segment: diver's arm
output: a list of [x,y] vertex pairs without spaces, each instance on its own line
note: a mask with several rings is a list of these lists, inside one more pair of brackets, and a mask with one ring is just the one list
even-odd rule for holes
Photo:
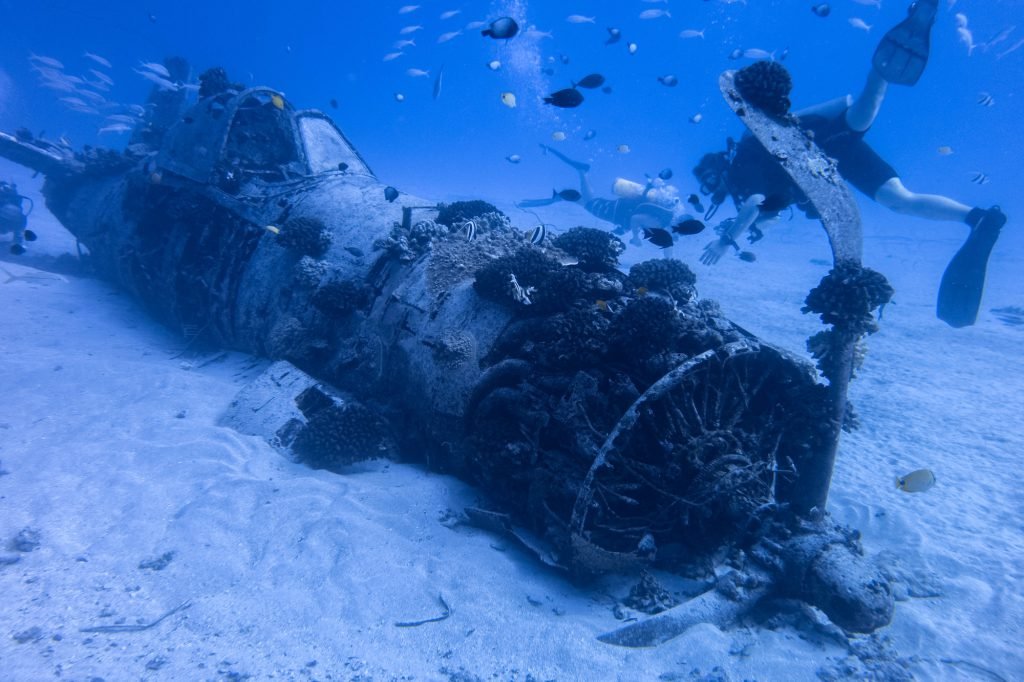
[[732,224],[721,234],[720,238],[706,245],[705,250],[701,257],[701,262],[707,265],[714,265],[727,252],[730,247],[737,247],[737,241],[757,219],[760,214],[759,206],[765,200],[765,196],[760,194],[753,194],[745,200]]
[[799,118],[800,117],[813,115],[828,118],[836,117],[842,113],[851,106],[853,100],[850,94],[840,97],[805,108],[795,112],[794,115]]

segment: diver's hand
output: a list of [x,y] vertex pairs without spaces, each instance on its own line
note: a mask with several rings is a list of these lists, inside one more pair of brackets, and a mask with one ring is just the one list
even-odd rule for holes
[[729,242],[717,239],[706,245],[703,253],[700,258],[701,262],[706,265],[715,265],[727,251],[730,245]]

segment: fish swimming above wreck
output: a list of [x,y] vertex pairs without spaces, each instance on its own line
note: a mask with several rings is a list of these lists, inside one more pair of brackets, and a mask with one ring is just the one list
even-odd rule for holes
[[[466,509],[466,519],[512,537],[546,563],[577,578],[656,565],[670,568],[680,552],[710,557],[727,545],[746,549],[750,587],[748,604],[769,590],[806,599],[847,630],[869,632],[890,621],[894,601],[885,581],[862,559],[856,534],[835,528],[821,517],[838,427],[832,395],[810,363],[760,340],[728,320],[715,303],[697,298],[693,271],[679,261],[659,258],[619,270],[622,241],[605,231],[581,227],[535,239],[483,200],[443,204],[399,192],[378,178],[331,118],[317,110],[298,110],[276,89],[234,85],[221,68],[203,73],[196,103],[188,105],[185,91],[156,90],[126,150],[59,151],[39,140],[0,133],[0,154],[45,174],[44,196],[51,211],[86,248],[92,269],[131,292],[163,324],[212,344],[268,357],[304,376],[287,409],[237,426],[263,435],[311,466],[338,471],[360,459],[426,449],[431,467],[463,477],[488,495],[492,509]],[[612,643],[646,647],[668,638],[663,632],[610,638]],[[736,614],[719,596],[710,608],[723,619]],[[818,472],[827,461],[824,489],[803,484]],[[182,60],[167,60],[169,74],[188,67]],[[798,585],[787,577],[797,572],[810,576]],[[847,262],[847,280],[860,272]]]

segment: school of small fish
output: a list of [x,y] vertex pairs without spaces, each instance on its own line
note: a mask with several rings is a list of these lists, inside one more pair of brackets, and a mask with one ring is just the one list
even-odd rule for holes
[[[505,59],[512,59],[504,47],[514,40],[527,40],[555,45],[559,26],[541,27],[523,22],[520,16],[488,16],[466,21],[465,7],[433,8],[418,4],[406,4],[389,10],[397,18],[390,50],[380,52],[383,63],[404,62],[399,69],[409,78],[407,88],[392,91],[396,104],[415,99],[426,89],[413,84],[421,79],[430,84],[431,99],[440,100],[444,89],[459,89],[454,66],[451,84],[445,84],[445,65],[416,44],[435,44],[438,50],[460,49],[451,46],[475,39],[494,45],[494,58],[482,63],[496,78],[492,96],[509,110],[540,104],[557,110],[589,109],[592,93],[611,95],[614,89],[602,73],[578,70],[569,53],[548,53],[537,66],[541,78],[563,81],[540,96],[518,92],[519,86],[505,80]],[[121,135],[133,131],[145,117],[146,109],[139,105],[125,105],[110,98],[116,87],[113,62],[97,52],[86,51],[77,56],[78,68],[73,71],[65,66],[69,59],[30,53],[28,62],[41,87],[54,91],[56,101],[69,111],[96,117],[98,135]],[[641,0],[648,5],[637,8],[622,25],[608,25],[607,18],[595,13],[563,13],[562,31],[573,33],[573,41],[588,36],[608,54],[638,55],[641,48],[640,39],[651,30],[666,31],[700,50],[707,35],[723,31],[720,19],[702,27],[693,20],[694,14],[663,0]],[[946,22],[952,23],[957,39],[971,59],[987,53],[990,59],[1001,60],[1024,48],[1024,40],[1014,23],[998,28],[983,26],[985,41],[975,40],[975,28],[955,0],[946,0]],[[845,29],[872,33],[882,0],[851,0],[853,7],[836,2],[809,3],[810,13],[833,26],[846,25]],[[158,91],[198,91],[198,84],[174,78],[164,63],[142,59],[127,68]],[[783,45],[739,46],[730,45],[719,52],[719,59],[785,61],[790,49]],[[650,74],[651,83],[665,88],[663,96],[684,92],[694,83],[692,77],[677,65],[679,71]],[[587,142],[598,136],[597,129],[581,127],[551,132],[552,139],[560,142],[571,138]],[[730,12],[744,12],[748,0],[708,0],[730,8]],[[979,92],[976,101],[981,108],[995,107],[996,99],[990,92]],[[982,186],[990,181],[985,172],[971,172],[969,181]],[[620,154],[629,154],[632,147],[623,141],[609,148]],[[685,117],[692,124],[700,124],[705,117],[702,110]],[[502,157],[514,166],[524,159],[513,152]],[[954,151],[951,145],[936,146],[939,155],[950,156]],[[286,104],[278,94],[270,99],[274,106],[282,110]],[[652,58],[653,50],[631,62],[639,65]],[[669,59],[659,58],[663,66],[669,66]],[[330,99],[332,107],[337,108],[337,99]],[[652,239],[665,241],[657,232]],[[291,45],[282,45],[290,53]]]

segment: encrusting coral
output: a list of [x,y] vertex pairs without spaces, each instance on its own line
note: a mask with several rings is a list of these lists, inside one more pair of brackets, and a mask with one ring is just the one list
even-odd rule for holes
[[760,61],[739,70],[735,76],[735,86],[744,99],[769,114],[780,117],[787,115],[790,108],[789,94],[792,89],[792,80],[787,70],[776,61]]

